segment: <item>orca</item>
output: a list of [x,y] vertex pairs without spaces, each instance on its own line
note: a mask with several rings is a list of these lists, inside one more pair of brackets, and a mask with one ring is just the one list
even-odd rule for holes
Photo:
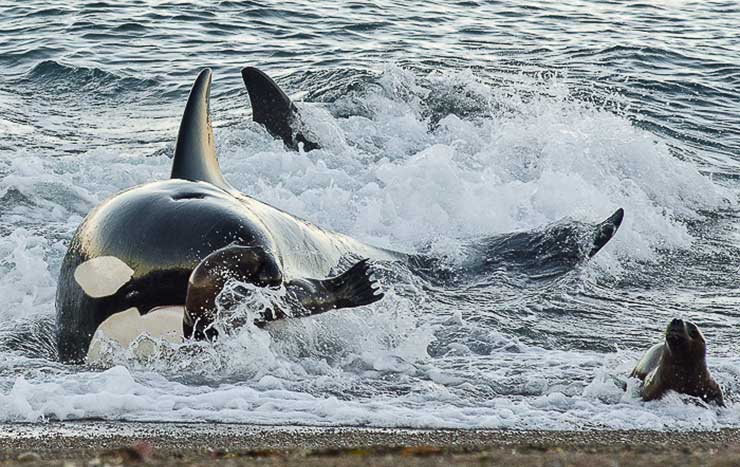
[[[369,245],[343,234],[324,229],[237,191],[224,177],[219,167],[209,109],[212,72],[205,68],[192,85],[178,133],[170,178],[139,185],[114,195],[99,204],[83,220],[71,240],[60,270],[56,299],[56,333],[59,358],[65,362],[85,362],[94,336],[103,333],[126,345],[143,332],[157,333],[175,342],[186,338],[213,339],[217,334],[212,326],[216,311],[216,297],[230,278],[259,287],[284,287],[293,309],[270,308],[254,320],[259,327],[277,319],[309,316],[337,309],[368,305],[384,298],[372,268],[374,262],[402,262],[421,274],[435,266],[437,259],[423,255],[411,255]],[[612,238],[622,221],[623,211],[619,210],[604,222],[595,225],[575,224],[559,225],[530,233],[524,232],[495,236],[480,244],[482,270],[489,269],[493,257],[508,262],[522,258],[527,267],[544,267],[565,270],[594,255]],[[253,105],[253,117],[289,145],[300,144],[311,147],[311,143],[291,126],[297,120],[293,104],[268,76],[253,67],[243,71]],[[340,264],[345,271],[335,273]]]

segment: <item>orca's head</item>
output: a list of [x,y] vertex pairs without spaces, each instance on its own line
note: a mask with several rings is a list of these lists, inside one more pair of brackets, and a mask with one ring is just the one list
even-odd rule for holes
[[64,260],[57,288],[56,305],[56,326],[57,342],[60,360],[64,362],[80,363],[85,361],[93,337],[101,324],[114,314],[133,308],[143,315],[158,306],[173,305],[180,305],[184,303],[188,277],[190,272],[190,268],[172,268],[152,270],[138,278],[136,272],[120,257],[111,255],[90,257],[85,254],[80,254],[78,248],[71,248]]

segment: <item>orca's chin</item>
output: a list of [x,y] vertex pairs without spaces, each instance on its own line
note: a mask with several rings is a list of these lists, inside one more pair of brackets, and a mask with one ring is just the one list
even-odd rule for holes
[[184,341],[183,324],[184,306],[162,306],[153,309],[144,315],[140,315],[136,308],[130,308],[110,316],[100,325],[93,336],[87,355],[86,361],[90,364],[101,363],[106,357],[107,349],[114,348],[129,349],[138,357],[145,357],[153,355],[157,349],[157,341],[164,341],[176,344]]

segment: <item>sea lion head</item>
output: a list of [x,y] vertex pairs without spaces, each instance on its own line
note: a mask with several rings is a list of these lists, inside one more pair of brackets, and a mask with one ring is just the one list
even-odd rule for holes
[[[208,326],[214,320],[217,307],[216,301],[228,280],[252,284],[259,287],[275,287],[281,285],[283,278],[280,267],[272,254],[262,247],[254,246],[230,245],[213,252],[200,262],[192,272],[189,279],[185,303],[185,313],[183,319],[183,330],[186,336],[201,339],[206,337],[210,339],[216,336],[216,331]],[[219,305],[228,308],[237,304],[236,297],[226,296],[219,300]]]
[[665,334],[665,347],[669,354],[675,359],[679,361],[703,361],[706,353],[706,342],[704,336],[696,325],[691,322],[678,319],[673,319],[667,327]]

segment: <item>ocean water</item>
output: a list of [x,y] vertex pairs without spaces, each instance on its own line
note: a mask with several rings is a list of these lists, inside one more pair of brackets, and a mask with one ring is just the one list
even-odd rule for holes
[[[87,419],[436,428],[585,429],[714,429],[740,426],[740,292],[740,222],[740,6],[735,2],[636,1],[448,2],[256,2],[94,1],[33,3],[5,0],[0,15],[0,423]],[[177,129],[191,82],[202,67],[214,68],[212,108],[218,152],[226,178],[242,192],[313,222],[377,245],[410,252],[431,250],[454,269],[471,238],[537,228],[564,218],[596,223],[623,206],[626,218],[615,239],[591,261],[555,280],[533,281],[497,270],[474,283],[440,287],[399,269],[384,270],[381,279],[386,298],[372,306],[240,330],[217,342],[173,345],[145,338],[127,350],[110,346],[101,365],[63,365],[56,360],[52,333],[57,276],[66,247],[81,219],[99,202],[125,188],[168,177]],[[675,394],[654,402],[641,402],[637,383],[626,375],[674,316],[694,320],[707,336],[709,368],[725,391],[728,408],[707,407]],[[323,149],[303,154],[288,151],[250,118],[249,101],[238,71],[247,64],[265,69],[299,104],[307,124],[319,137]]]

